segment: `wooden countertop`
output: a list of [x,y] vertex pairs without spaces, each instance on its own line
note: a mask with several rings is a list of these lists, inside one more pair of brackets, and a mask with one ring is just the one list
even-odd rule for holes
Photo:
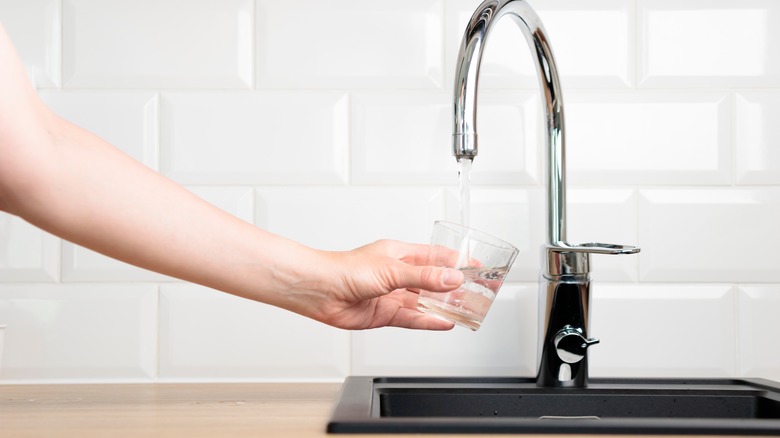
[[[365,435],[326,435],[325,427],[340,388],[340,384],[136,384],[114,385],[0,385],[0,437],[160,437],[273,437],[318,438],[344,436],[358,438]],[[385,438],[400,437],[407,438],[411,435],[371,435]],[[497,435],[448,435],[461,438]]]
[[49,437],[194,437],[326,437],[325,426],[340,387],[338,384],[135,384],[111,385],[0,385],[0,437],[19,437],[36,436]]

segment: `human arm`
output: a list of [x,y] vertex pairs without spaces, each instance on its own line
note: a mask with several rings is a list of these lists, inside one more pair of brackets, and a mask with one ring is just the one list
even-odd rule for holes
[[[422,265],[427,246],[381,241],[353,251],[331,252],[312,249],[244,222],[212,206],[170,180],[137,162],[98,137],[56,116],[43,103],[32,88],[8,38],[0,26],[0,208],[60,237],[120,260],[154,271],[283,308],[337,327],[353,329],[390,325],[414,328],[449,329],[452,325],[414,310],[415,288],[442,291],[455,288],[463,280],[460,272]],[[454,278],[445,282],[446,274]]]

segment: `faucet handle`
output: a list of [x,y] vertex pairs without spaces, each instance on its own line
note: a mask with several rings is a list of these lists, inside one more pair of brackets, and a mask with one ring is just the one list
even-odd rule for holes
[[598,243],[570,244],[565,242],[558,242],[554,244],[548,244],[545,249],[546,255],[546,275],[548,278],[557,277],[564,275],[580,275],[589,273],[590,269],[589,254],[608,254],[612,255],[633,254],[640,252],[640,248],[633,246]]
[[564,252],[587,253],[615,255],[628,254],[634,254],[640,252],[640,248],[634,246],[614,244],[598,243],[593,242],[578,244],[571,244],[564,242],[556,242],[558,243],[548,245],[547,247],[549,251],[561,253]]
[[561,360],[566,363],[572,364],[580,362],[585,357],[587,348],[600,342],[595,338],[586,338],[581,329],[575,328],[570,325],[566,325],[555,335],[554,342],[556,352]]

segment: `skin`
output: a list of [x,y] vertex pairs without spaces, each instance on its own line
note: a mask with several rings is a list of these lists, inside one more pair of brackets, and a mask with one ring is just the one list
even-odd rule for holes
[[282,308],[330,325],[346,329],[363,329],[387,326],[435,330],[450,330],[454,325],[416,310],[417,292],[421,289],[440,292],[456,289],[463,281],[463,275],[456,270],[425,265],[428,246],[383,240],[349,251],[337,252],[316,250],[258,228],[214,207],[172,181],[139,163],[102,139],[59,117],[46,107],[32,87],[10,40],[0,24],[0,210],[16,215],[44,230],[87,248],[146,269]]

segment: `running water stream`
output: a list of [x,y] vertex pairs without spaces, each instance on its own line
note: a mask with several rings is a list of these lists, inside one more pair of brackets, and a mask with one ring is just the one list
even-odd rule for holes
[[[465,227],[470,227],[470,184],[472,160],[468,158],[458,158],[458,165],[459,186],[460,194],[460,218],[461,224]],[[457,267],[460,268],[469,266],[470,254],[470,239],[467,233],[462,239],[460,253],[458,259]]]
[[470,225],[470,184],[472,160],[467,158],[460,158],[458,161],[458,169],[460,198],[460,215],[461,225],[468,228]]

